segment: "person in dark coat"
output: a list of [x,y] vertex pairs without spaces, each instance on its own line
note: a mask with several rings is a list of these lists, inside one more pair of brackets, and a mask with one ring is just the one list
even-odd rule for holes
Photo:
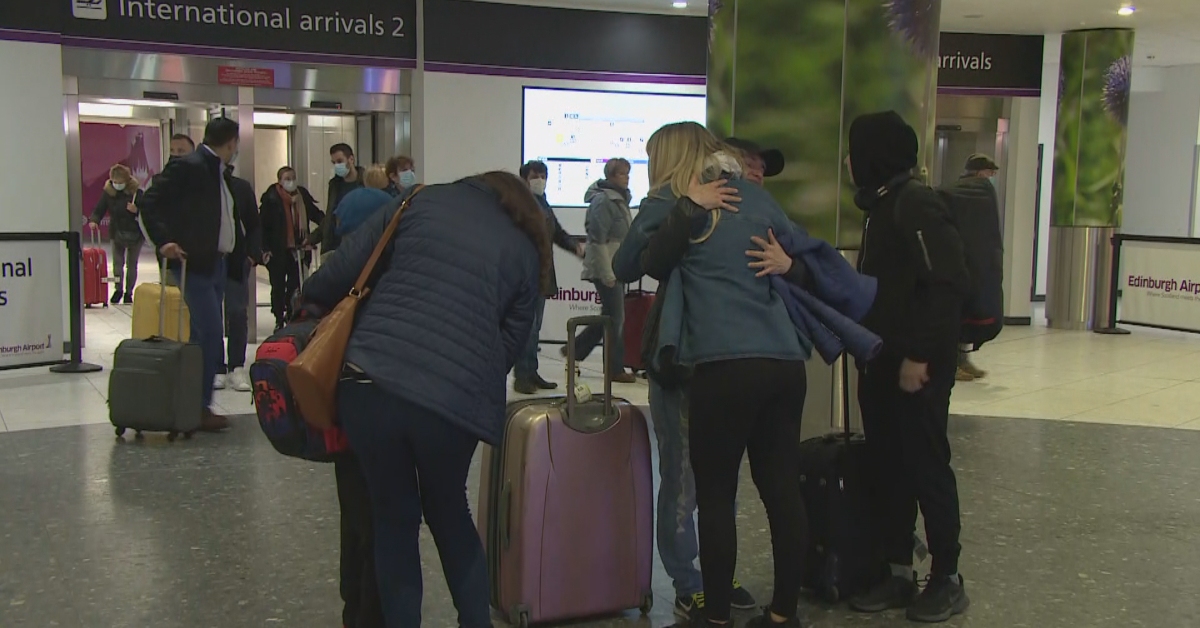
[[[979,220],[978,225],[986,225],[987,241],[991,245],[987,251],[964,251],[968,257],[979,256],[982,266],[993,265],[997,262],[1003,264],[1003,238],[1001,228],[999,200],[995,186],[995,179],[999,172],[999,165],[989,156],[981,153],[970,156],[966,162],[963,175],[950,186],[951,192],[960,191],[975,199],[980,211],[976,216]],[[970,358],[970,352],[975,348],[967,343],[960,347],[958,369],[956,375],[957,380],[967,382],[985,378],[988,373],[975,365]]]
[[[557,383],[549,382],[538,374],[538,357],[539,339],[546,299],[557,295],[558,289],[556,274],[552,265],[547,281],[542,287],[541,297],[535,307],[535,317],[529,341],[515,363],[513,390],[522,394],[534,394],[541,390],[551,390],[557,388]],[[520,176],[530,188],[545,215],[547,228],[553,244],[581,259],[584,254],[584,244],[568,233],[559,222],[545,195],[548,172],[546,164],[541,161],[530,161],[521,167]]]
[[[888,566],[880,565],[884,577],[871,591],[851,599],[851,607],[865,613],[905,607],[910,620],[939,623],[965,611],[969,604],[959,569],[961,523],[958,492],[947,434],[950,398],[955,381],[963,301],[971,286],[961,239],[939,194],[915,178],[919,147],[916,132],[894,111],[860,116],[850,125],[848,166],[858,191],[854,202],[868,214],[859,261],[861,273],[878,279],[877,297],[862,324],[883,339],[881,355],[860,367],[858,394],[866,440],[867,471],[874,488],[877,530]],[[932,562],[930,582],[919,595],[912,570],[914,529],[918,507],[923,514]]]
[[257,283],[254,273],[254,266],[262,262],[262,230],[256,195],[252,184],[247,180],[233,176],[233,167],[226,167],[226,176],[242,226],[237,232],[235,245],[227,260],[228,272],[224,298],[225,327],[227,338],[226,360],[213,385],[219,389],[228,386],[240,392],[252,391],[252,384],[245,368],[248,332],[248,313],[251,302],[257,303],[257,294],[251,294],[252,289],[256,291]]
[[177,282],[185,269],[182,262],[186,259],[186,282],[184,296],[191,318],[191,340],[202,348],[204,360],[202,387],[204,412],[200,428],[205,431],[220,431],[228,428],[228,421],[211,410],[214,383],[224,361],[224,319],[222,308],[228,274],[227,258],[235,249],[238,230],[243,228],[230,186],[225,176],[225,167],[236,159],[239,140],[239,124],[222,116],[207,123],[203,143],[196,151],[168,162],[143,198],[141,212],[148,236],[167,260]]
[[335,210],[348,194],[364,186],[365,169],[357,164],[353,149],[346,143],[337,143],[330,148],[330,157],[334,175],[328,183],[328,194],[326,208],[328,213],[316,232],[312,236],[311,243],[320,245],[322,255],[330,253],[338,247],[341,239],[337,234],[336,217]]
[[277,183],[262,193],[260,201],[263,247],[271,285],[271,311],[275,318],[275,329],[280,328],[292,315],[292,301],[301,284],[301,274],[311,261],[311,235],[313,226],[319,226],[325,218],[325,213],[321,211],[311,193],[303,186],[298,185],[295,168],[284,166],[277,171]]
[[110,170],[110,176],[89,219],[91,227],[96,231],[105,216],[109,218],[113,274],[117,281],[111,300],[113,304],[121,303],[132,304],[133,292],[137,282],[139,256],[145,240],[138,219],[138,204],[143,196],[138,183],[127,166],[117,163]]
[[[346,364],[338,388],[338,417],[367,480],[374,517],[376,570],[384,614],[389,626],[419,626],[423,570],[417,542],[423,516],[435,539],[462,628],[491,627],[487,561],[467,503],[466,478],[479,441],[498,446],[505,426],[506,375],[529,338],[541,287],[553,262],[544,215],[525,183],[511,173],[493,172],[419,190],[405,213],[368,299],[362,305],[345,353]],[[303,298],[320,308],[331,308],[348,294],[404,197],[395,199],[347,237],[302,289]]]

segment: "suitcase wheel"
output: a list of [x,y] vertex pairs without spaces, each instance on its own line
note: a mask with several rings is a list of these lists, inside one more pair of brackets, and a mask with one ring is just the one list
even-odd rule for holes
[[177,438],[179,434],[179,432],[175,431],[171,431],[167,434],[167,438],[169,442],[174,442]]
[[135,434],[135,439],[141,441],[139,440],[144,440],[144,435],[141,431],[137,431]]
[[654,595],[651,591],[644,595],[642,603],[638,610],[644,615],[648,615],[654,607]]
[[192,439],[195,433],[195,430],[191,431],[185,432],[183,434],[185,440],[189,440]]
[[519,606],[514,608],[510,613],[509,623],[514,628],[529,628],[530,624],[530,614],[528,610],[523,607]]
[[837,604],[840,600],[840,593],[838,587],[835,585],[829,585],[823,593],[823,598],[830,604]]

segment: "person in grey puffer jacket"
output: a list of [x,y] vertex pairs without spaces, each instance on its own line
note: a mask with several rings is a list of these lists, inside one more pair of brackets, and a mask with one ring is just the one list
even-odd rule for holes
[[109,179],[89,219],[92,228],[97,230],[104,217],[109,217],[109,232],[112,243],[112,272],[117,281],[111,300],[113,304],[122,303],[131,304],[133,300],[133,291],[137,281],[139,256],[145,239],[138,221],[138,207],[142,194],[137,181],[128,167],[122,164],[111,166]]
[[[585,200],[589,205],[585,219],[586,243],[581,279],[592,282],[601,302],[602,314],[611,317],[615,332],[609,351],[609,370],[615,383],[634,383],[636,378],[624,370],[623,331],[624,315],[624,284],[619,283],[612,268],[612,260],[629,230],[633,218],[630,207],[631,195],[629,189],[630,163],[621,157],[607,160],[604,170],[605,178],[597,181],[586,191]],[[583,361],[604,340],[603,326],[591,325],[576,337],[575,358]],[[565,345],[561,353],[567,354]]]

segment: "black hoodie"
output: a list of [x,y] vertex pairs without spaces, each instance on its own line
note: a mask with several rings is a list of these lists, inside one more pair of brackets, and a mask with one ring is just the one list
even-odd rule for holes
[[951,360],[956,356],[964,297],[972,285],[965,261],[962,243],[948,209],[937,193],[911,176],[917,162],[918,143],[915,132],[894,112],[865,115],[852,122],[849,141],[852,176],[859,190],[855,201],[868,213],[859,263],[861,273],[878,278],[878,294],[863,324],[883,338],[885,355],[923,363]]

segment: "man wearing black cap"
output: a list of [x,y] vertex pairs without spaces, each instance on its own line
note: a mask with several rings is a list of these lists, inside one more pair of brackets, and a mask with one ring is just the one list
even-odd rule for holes
[[[991,219],[980,224],[994,225],[994,230],[989,226],[984,233],[986,248],[1003,256],[1003,237],[1000,231],[1000,208],[995,186],[995,178],[999,171],[999,166],[989,155],[978,153],[969,157],[965,165],[963,174],[952,187],[972,192],[977,200],[978,211],[985,211]],[[960,349],[958,367],[955,378],[959,381],[973,381],[986,377],[987,373],[971,362],[969,350],[973,348],[969,345],[963,345]]]
[[[962,303],[971,286],[961,241],[945,204],[937,193],[914,178],[919,156],[916,132],[894,111],[858,117],[850,127],[848,165],[857,191],[855,203],[868,214],[859,261],[861,273],[878,278],[877,298],[862,324],[884,339],[882,354],[861,367],[858,395],[866,439],[869,477],[875,485],[878,531],[888,565],[886,576],[874,589],[851,600],[852,607],[864,613],[904,607],[910,620],[938,623],[965,611],[970,603],[958,571],[960,523],[959,500],[947,434],[950,394],[955,383]],[[918,506],[924,515],[932,563],[931,580],[918,596],[913,570],[913,536]]]
[[785,163],[784,157],[781,151],[777,149],[762,149],[754,142],[734,137],[725,139],[726,144],[741,151],[745,162],[744,178],[759,185],[763,185],[764,178],[776,176],[783,171]]

